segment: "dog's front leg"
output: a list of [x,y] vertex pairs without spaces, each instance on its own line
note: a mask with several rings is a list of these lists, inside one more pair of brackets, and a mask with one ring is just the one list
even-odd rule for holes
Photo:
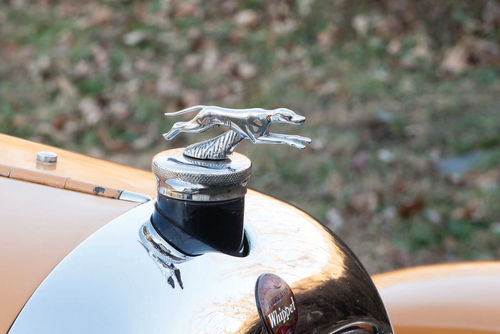
[[311,142],[310,138],[294,135],[279,134],[273,133],[269,133],[268,135],[259,137],[258,140],[262,140],[263,142],[267,143],[286,144],[301,149],[305,148],[305,145]]
[[286,135],[281,135],[269,133],[268,135],[258,137],[254,142],[254,143],[261,144],[285,144],[289,145],[293,147],[302,148],[306,147],[305,146],[304,142],[294,139],[286,138]]

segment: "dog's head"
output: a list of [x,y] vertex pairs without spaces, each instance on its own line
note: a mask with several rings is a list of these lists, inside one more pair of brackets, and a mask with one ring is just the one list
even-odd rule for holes
[[293,111],[289,109],[285,108],[278,108],[274,110],[274,114],[270,117],[272,122],[282,123],[293,124],[298,125],[304,123],[306,119],[305,117],[297,114]]

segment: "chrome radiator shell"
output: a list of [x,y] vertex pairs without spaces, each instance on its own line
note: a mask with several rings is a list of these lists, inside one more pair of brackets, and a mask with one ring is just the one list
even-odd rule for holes
[[254,289],[256,280],[260,274],[270,272],[280,276],[290,285],[297,299],[299,318],[296,333],[335,333],[354,328],[362,328],[382,333],[392,332],[389,320],[381,300],[369,276],[352,252],[334,235],[305,213],[288,204],[250,190],[246,196],[245,231],[250,253],[245,257],[235,257],[217,253],[210,253],[174,263],[182,280],[182,286],[169,284],[168,279],[141,243],[139,232],[144,223],[150,219],[154,203],[150,202],[142,204],[109,223],[86,240],[61,262],[44,281],[26,304],[11,328],[10,333],[249,333],[264,333],[255,304]]

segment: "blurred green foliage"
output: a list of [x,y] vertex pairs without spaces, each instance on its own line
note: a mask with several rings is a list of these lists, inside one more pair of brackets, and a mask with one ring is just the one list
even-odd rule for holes
[[[167,147],[182,146],[196,139],[185,136],[166,144],[161,136],[176,120],[163,118],[163,113],[196,104],[213,104],[230,107],[289,107],[309,118],[302,128],[277,127],[276,132],[296,132],[314,138],[311,147],[303,152],[284,147],[243,145],[238,149],[253,158],[255,170],[249,185],[302,207],[343,237],[372,272],[417,264],[468,259],[499,258],[500,226],[500,115],[498,101],[500,94],[500,4],[496,1],[344,1],[196,1],[96,1],[78,2],[45,0],[33,3],[24,0],[0,3],[0,131],[148,169],[152,154]],[[460,172],[450,172],[454,164],[460,162]],[[213,131],[199,138],[213,136]]]

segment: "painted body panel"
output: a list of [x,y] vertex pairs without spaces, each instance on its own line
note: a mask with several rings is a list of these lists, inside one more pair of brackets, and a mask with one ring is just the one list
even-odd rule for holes
[[[0,176],[9,176],[32,182],[44,184],[76,191],[92,193],[93,186],[98,186],[104,189],[100,195],[107,197],[116,197],[119,190],[131,191],[147,195],[156,198],[156,185],[154,175],[150,172],[82,155],[46,145],[36,143],[6,135],[0,133]],[[40,151],[51,151],[59,155],[55,169],[47,168],[36,164],[36,154]]]
[[373,276],[374,281],[381,295],[395,330],[399,334],[413,334],[420,333],[433,334],[464,333],[475,334],[500,333],[500,262],[480,262],[474,263],[447,264],[412,268]]

